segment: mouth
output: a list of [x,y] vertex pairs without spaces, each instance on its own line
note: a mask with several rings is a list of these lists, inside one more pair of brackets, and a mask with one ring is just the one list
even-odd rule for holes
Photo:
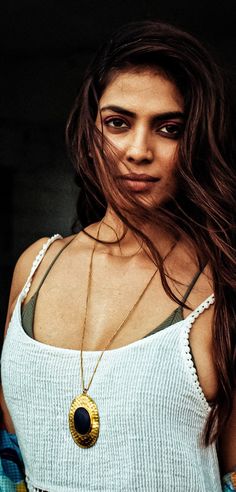
[[137,182],[156,182],[160,180],[160,178],[152,176],[145,174],[131,173],[129,174],[124,174],[126,175],[119,176],[119,179]]
[[144,174],[130,173],[132,174],[126,174],[118,177],[123,181],[123,182],[126,187],[131,191],[136,192],[147,192],[151,190],[153,186],[156,182],[160,181],[160,178]]

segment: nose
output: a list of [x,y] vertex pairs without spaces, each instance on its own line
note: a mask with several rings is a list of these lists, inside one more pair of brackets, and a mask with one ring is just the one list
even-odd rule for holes
[[126,158],[127,162],[131,163],[144,164],[150,164],[153,160],[153,151],[151,146],[151,142],[149,140],[147,135],[143,132],[138,132],[134,135],[133,135],[127,147],[126,154]]

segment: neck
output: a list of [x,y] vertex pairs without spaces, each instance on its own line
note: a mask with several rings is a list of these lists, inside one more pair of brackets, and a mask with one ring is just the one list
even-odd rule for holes
[[[108,207],[100,228],[99,237],[102,241],[109,242],[115,244],[105,244],[107,245],[100,244],[100,251],[104,250],[108,254],[116,256],[126,256],[145,251],[141,238],[129,229],[125,225],[110,207]],[[174,242],[173,237],[171,237],[163,230],[160,227],[148,225],[143,227],[142,231],[154,244],[158,245],[158,249],[161,255],[165,256],[170,249]]]

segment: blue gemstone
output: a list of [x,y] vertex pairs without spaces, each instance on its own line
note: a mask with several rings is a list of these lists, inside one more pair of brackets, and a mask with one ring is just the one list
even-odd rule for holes
[[87,410],[83,407],[78,407],[80,408],[77,408],[74,414],[74,423],[76,431],[80,434],[85,434],[90,431],[91,423],[90,416]]

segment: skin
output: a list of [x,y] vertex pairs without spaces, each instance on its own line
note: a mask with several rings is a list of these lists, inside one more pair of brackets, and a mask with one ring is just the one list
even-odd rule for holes
[[174,84],[162,76],[148,72],[139,73],[131,72],[118,74],[108,86],[101,97],[96,123],[98,128],[103,130],[104,135],[112,145],[120,162],[118,175],[126,175],[131,172],[140,174],[144,173],[160,179],[148,191],[139,193],[145,195],[151,202],[158,203],[164,202],[169,196],[175,193],[176,185],[174,174],[179,137],[183,128],[183,99]]
[[[138,192],[138,198],[151,204],[164,202],[176,189],[175,173],[178,145],[183,123],[183,100],[175,85],[159,74],[148,71],[137,72],[123,72],[113,78],[101,97],[96,123],[115,148],[119,158],[118,176],[131,172],[148,174],[161,179],[147,190]],[[101,350],[137,300],[154,271],[155,267],[134,235],[129,230],[121,243],[112,245],[97,244],[94,255],[92,269],[92,284],[84,344],[84,350]],[[34,337],[43,343],[80,350],[85,309],[89,264],[93,243],[85,234],[79,233],[58,259],[42,286],[37,302],[34,325]],[[131,317],[108,348],[112,350],[133,342],[143,337],[163,321],[178,306],[165,294],[158,272]],[[217,381],[211,354],[213,306],[198,318],[191,329],[190,342],[201,386],[208,401],[213,400],[217,390]],[[197,269],[195,254],[181,239],[165,260],[167,270],[176,281],[169,284],[178,297],[183,295]],[[35,257],[47,238],[43,238],[26,250],[17,262],[12,284],[6,328],[17,298],[25,282]],[[229,471],[236,462],[236,445],[235,414],[233,414],[221,443],[221,456],[222,472]],[[188,299],[189,309],[194,309],[213,292],[211,274],[207,266],[195,285]],[[59,240],[52,244],[35,274],[26,302],[32,297],[48,267],[59,250],[70,241],[71,237]],[[105,241],[113,241],[122,234],[123,225],[109,205],[98,236]],[[171,248],[172,240],[163,230],[149,227],[148,232],[163,256]],[[9,430],[14,431],[10,418],[2,397],[5,421]],[[100,224],[92,224],[86,229],[91,235],[97,235]],[[178,112],[178,117],[168,118],[162,114]],[[123,112],[114,110],[114,106],[119,106]],[[185,308],[184,317],[191,312]]]

